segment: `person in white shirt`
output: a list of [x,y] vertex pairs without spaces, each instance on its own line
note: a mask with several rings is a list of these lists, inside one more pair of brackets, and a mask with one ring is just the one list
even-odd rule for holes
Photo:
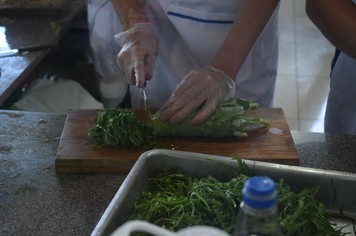
[[243,98],[253,102],[259,103],[260,107],[272,107],[278,60],[278,18],[279,0],[149,0],[145,1],[129,0],[91,0],[88,4],[88,19],[90,31],[90,40],[93,53],[95,70],[104,76],[117,73],[116,57],[118,53],[118,61],[121,68],[125,71],[128,84],[136,86],[130,86],[130,92],[132,108],[144,107],[141,89],[144,85],[149,101],[149,107],[154,108],[160,108],[158,112],[162,118],[176,124],[195,110],[203,106],[200,113],[192,120],[192,124],[199,124],[210,116],[215,110],[217,104],[230,98]]

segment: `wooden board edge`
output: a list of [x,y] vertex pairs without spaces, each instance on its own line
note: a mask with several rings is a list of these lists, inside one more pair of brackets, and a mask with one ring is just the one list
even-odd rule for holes
[[125,163],[121,162],[122,163],[116,162],[111,165],[107,165],[107,160],[103,159],[94,159],[90,161],[83,162],[83,160],[68,160],[59,158],[55,160],[55,170],[57,174],[128,174],[136,162],[137,160],[126,161]]

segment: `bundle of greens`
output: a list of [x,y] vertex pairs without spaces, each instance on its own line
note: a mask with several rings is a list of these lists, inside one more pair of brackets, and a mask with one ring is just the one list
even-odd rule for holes
[[248,125],[262,125],[266,127],[269,126],[269,122],[262,119],[246,117],[247,116],[242,116],[247,109],[255,110],[259,105],[255,103],[251,104],[247,101],[242,99],[237,99],[236,102],[229,101],[225,103],[220,103],[213,114],[205,121],[198,125],[191,125],[191,122],[194,117],[199,111],[198,109],[189,116],[177,124],[173,124],[169,122],[165,122],[157,116],[153,116],[153,126],[157,136],[172,136],[181,137],[179,136],[220,138],[223,137],[247,137],[246,131],[250,129]]
[[163,121],[159,116],[154,115],[148,124],[141,123],[133,113],[127,110],[120,110],[112,109],[99,112],[95,119],[95,125],[88,134],[93,138],[99,146],[109,146],[113,147],[124,146],[140,146],[144,143],[152,144],[151,140],[159,136],[173,136],[177,137],[184,136],[217,138],[226,137],[248,137],[246,132],[250,129],[249,125],[256,125],[269,126],[269,122],[262,119],[254,118],[243,116],[245,110],[250,109],[255,110],[259,105],[242,99],[237,99],[236,102],[229,101],[218,105],[214,113],[205,121],[198,125],[191,125],[191,120],[198,112],[198,110],[177,124],[173,124]]
[[[184,173],[178,168],[167,168],[156,177],[148,179],[141,195],[136,199],[133,212],[129,220],[133,220],[137,219],[147,221],[173,231],[177,231],[183,228],[195,225],[208,225],[222,229],[229,233],[233,232],[237,218],[238,211],[242,196],[242,189],[245,181],[250,177],[244,174],[239,174],[234,178],[226,182],[221,182],[211,176],[204,178],[198,179]],[[303,236],[348,235],[342,232],[342,227],[335,227],[334,223],[330,221],[333,215],[322,206],[315,198],[319,188],[317,186],[311,189],[306,189],[299,193],[292,192],[282,179],[276,184],[278,195],[278,207],[280,214],[280,224],[283,235],[290,236]]]

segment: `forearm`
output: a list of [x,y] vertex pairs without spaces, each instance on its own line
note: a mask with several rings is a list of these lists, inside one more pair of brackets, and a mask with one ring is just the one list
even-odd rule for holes
[[215,57],[211,63],[212,66],[223,71],[232,78],[235,78],[238,72],[254,44],[265,27],[276,8],[280,0],[244,0],[236,15],[232,28]]
[[123,31],[127,31],[126,30],[131,28],[135,23],[139,23],[148,22],[146,16],[143,11],[137,0],[111,0],[112,3],[118,16],[120,22],[122,26]]
[[343,52],[356,59],[356,5],[350,0],[306,0],[306,12],[309,17],[313,23],[317,26],[325,37],[336,47]]

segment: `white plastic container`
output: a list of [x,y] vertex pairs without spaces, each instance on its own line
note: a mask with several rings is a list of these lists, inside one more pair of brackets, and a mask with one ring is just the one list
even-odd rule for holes
[[144,221],[136,220],[126,222],[111,234],[111,236],[129,236],[135,232],[143,232],[151,234],[155,236],[230,236],[225,231],[209,226],[194,226],[180,230],[175,233],[171,231],[164,229],[160,227]]
[[119,73],[115,74],[104,77],[100,80],[100,90],[102,102],[105,109],[116,108],[123,100],[126,94],[128,87],[126,77],[124,72],[118,69]]

